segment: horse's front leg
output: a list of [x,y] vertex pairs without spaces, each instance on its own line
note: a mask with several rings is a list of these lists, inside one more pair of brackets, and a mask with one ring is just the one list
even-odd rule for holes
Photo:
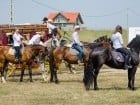
[[135,76],[137,68],[136,67],[132,69],[132,85],[131,89],[134,90],[135,90]]
[[132,88],[131,84],[132,76],[131,76],[132,74],[132,70],[130,68],[128,71],[128,88],[131,89]]
[[8,67],[8,62],[5,61],[3,65],[2,72],[1,70],[1,75],[2,83],[6,83],[6,78]]

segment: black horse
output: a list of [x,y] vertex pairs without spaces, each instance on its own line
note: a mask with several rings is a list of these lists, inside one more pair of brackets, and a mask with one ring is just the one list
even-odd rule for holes
[[[120,69],[124,69],[124,60],[119,58],[119,60],[115,53],[118,53],[114,51],[113,50],[108,48],[104,48],[100,47],[100,48],[93,49],[95,50],[91,52],[87,66],[87,68],[84,73],[84,76],[83,81],[86,89],[89,90],[90,88],[90,86],[94,86],[94,90],[97,90],[98,89],[97,80],[98,75],[101,68],[103,64],[105,64],[113,68]],[[130,63],[132,66],[132,68],[129,68],[128,71],[128,88],[132,90],[135,90],[135,86],[134,84],[135,80],[135,76],[137,69],[137,68],[139,64],[139,57],[140,45],[139,47],[140,43],[140,36],[137,36],[126,46],[130,48],[130,52],[131,56]],[[122,57],[123,59],[123,56]]]

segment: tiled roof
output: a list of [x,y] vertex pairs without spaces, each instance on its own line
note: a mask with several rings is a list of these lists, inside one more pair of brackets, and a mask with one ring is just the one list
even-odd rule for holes
[[79,12],[54,12],[56,13],[51,13],[48,15],[48,19],[50,19],[54,20],[57,15],[61,14],[62,15],[67,19],[68,19],[68,23],[76,23],[74,22],[78,19],[76,18],[80,18],[82,24],[83,22],[83,21]]

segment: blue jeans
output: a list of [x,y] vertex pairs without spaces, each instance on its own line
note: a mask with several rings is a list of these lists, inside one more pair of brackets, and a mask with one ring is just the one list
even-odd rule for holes
[[80,45],[76,44],[74,44],[71,46],[79,52],[78,57],[78,58],[81,62],[84,55],[83,49]]

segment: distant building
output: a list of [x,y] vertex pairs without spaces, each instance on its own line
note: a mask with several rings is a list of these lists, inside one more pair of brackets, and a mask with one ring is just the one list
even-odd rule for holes
[[53,13],[50,13],[47,18],[50,19],[52,19],[55,25],[58,26],[62,27],[63,28],[70,29],[74,29],[72,28],[76,25],[80,25],[80,26],[84,23],[82,18],[79,12],[57,12]]

